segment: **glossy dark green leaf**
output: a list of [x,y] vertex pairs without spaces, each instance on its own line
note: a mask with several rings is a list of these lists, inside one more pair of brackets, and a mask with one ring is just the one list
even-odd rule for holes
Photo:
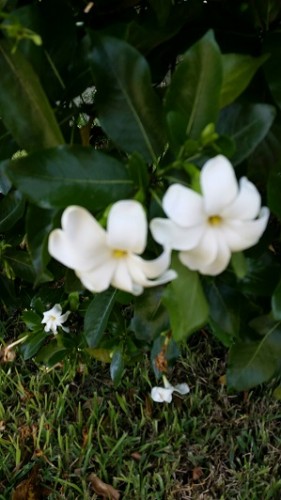
[[[25,251],[16,250],[12,249],[8,249],[5,254],[5,258],[8,263],[11,267],[15,274],[15,276],[20,278],[28,282],[33,284],[36,280],[36,274],[31,261],[29,254]],[[53,277],[47,271],[41,275],[40,280],[41,283],[52,281]]]
[[43,316],[40,316],[36,313],[33,311],[29,310],[27,311],[23,311],[22,318],[27,328],[28,328],[31,330],[37,329],[41,327],[42,329],[43,327],[41,323],[43,318]]
[[211,323],[211,325],[215,335],[227,346],[232,345],[234,338],[238,335],[240,324],[240,319],[241,297],[236,291],[226,284],[217,280],[205,286],[205,291],[210,310],[209,312]]
[[22,302],[20,306],[20,304],[19,297],[17,291],[16,292],[14,281],[10,280],[6,276],[0,275],[0,302],[1,306],[6,312],[10,310],[11,309],[12,310],[16,308],[22,307]]
[[[134,16],[132,20],[126,25],[126,41],[136,48],[143,54],[152,56],[154,61],[151,65],[153,72],[158,63],[164,78],[169,68],[169,61],[166,60],[165,53],[169,54],[171,45],[175,47],[175,36],[182,28],[185,24],[184,41],[184,47],[188,47],[194,38],[194,33],[189,32],[189,28],[194,23],[198,23],[202,14],[203,7],[202,3],[197,0],[188,0],[188,2],[174,2],[170,0],[152,0],[154,7],[154,13],[147,12],[147,15],[142,15],[138,18]],[[170,3],[169,15],[167,19],[168,8],[167,3]],[[156,4],[161,4],[161,8],[157,9]],[[157,16],[157,23],[155,18]]]
[[281,282],[279,282],[272,296],[271,302],[272,308],[272,313],[275,320],[281,320]]
[[49,343],[41,348],[36,355],[36,362],[41,362],[48,366],[49,367],[51,367],[65,359],[68,353],[68,350],[64,347],[57,345],[57,342],[54,341]]
[[257,318],[257,319],[251,323],[251,327],[259,333],[259,337],[255,340],[242,340],[234,344],[229,353],[229,363],[227,373],[227,381],[229,388],[239,391],[244,390],[248,390],[253,387],[269,380],[280,371],[281,365],[281,323],[274,320],[269,316]]
[[162,153],[165,146],[165,129],[162,109],[160,101],[152,88],[149,67],[145,59],[131,46],[120,40],[105,36],[105,37],[93,37],[92,42],[93,47],[89,52],[88,57],[97,91],[95,102],[100,122],[103,128],[108,135],[116,144],[127,152],[137,152],[141,154],[149,161],[154,161]]
[[45,270],[46,266],[50,260],[50,256],[47,249],[48,236],[53,226],[53,212],[39,208],[33,205],[29,205],[26,217],[26,226],[28,247],[34,269],[39,279]]
[[222,108],[232,103],[246,88],[260,66],[268,59],[268,55],[264,55],[259,57],[252,57],[248,55],[240,54],[222,54],[223,76],[223,81],[220,96],[220,107]]
[[124,165],[113,158],[89,148],[78,146],[60,146],[60,147],[34,153],[17,161],[12,161],[6,171],[7,175],[26,196],[43,208],[63,208],[74,204],[81,205],[89,209],[98,210],[104,209],[107,205],[120,199],[130,197],[133,193],[133,184]]
[[55,146],[64,142],[62,135],[52,110],[39,81],[30,64],[19,51],[12,53],[12,45],[7,42],[2,40],[0,44],[0,71],[1,75],[0,84],[0,114],[5,124],[21,147],[29,151]]
[[[75,18],[70,4],[65,0],[48,0],[48,2],[38,2],[23,6],[13,10],[11,15],[4,22],[5,25],[21,24],[25,29],[29,29],[40,36],[42,40],[42,45],[38,46],[31,39],[27,38],[22,39],[18,45],[17,48],[31,64],[33,68],[39,77],[42,85],[47,95],[51,98],[53,102],[65,95],[66,88],[70,82],[66,80],[69,76],[68,70],[74,56],[77,43],[77,29],[75,25]],[[50,32],[50,25],[52,28]]]
[[39,350],[42,345],[46,339],[46,334],[43,330],[38,331],[34,331],[34,332],[29,334],[28,339],[25,340],[23,344],[21,344],[21,349],[23,356],[24,360],[27,360],[33,357]]
[[242,292],[256,296],[270,296],[279,282],[281,270],[279,259],[275,257],[273,253],[268,251],[257,258],[246,258],[247,272],[243,278],[239,280],[239,287]]
[[274,213],[281,219],[281,195],[280,197],[281,189],[281,176],[280,172],[276,171],[270,175],[270,177],[268,183],[268,203],[270,210]]
[[[248,160],[248,175],[253,180],[256,185],[266,185],[271,174],[271,173],[275,171],[279,164],[281,165],[281,144],[280,140],[281,134],[281,113],[277,113],[276,119],[275,119],[273,124],[265,138],[262,140]],[[275,183],[274,179],[273,183]]]
[[208,32],[204,37],[187,51],[178,65],[172,78],[171,83],[167,91],[165,105],[167,113],[172,111],[180,114],[184,118],[185,130],[186,136],[198,139],[204,128],[210,123],[215,123],[217,119],[219,107],[219,99],[222,80],[222,67],[220,50],[214,39],[212,32]]
[[118,348],[118,349],[115,350],[113,354],[112,359],[110,366],[110,374],[113,381],[115,385],[118,385],[121,380],[124,369],[124,360],[122,350]]
[[22,194],[18,191],[12,191],[6,195],[0,202],[0,232],[4,232],[9,229],[13,227],[13,226],[22,216],[24,212],[25,204]]
[[281,34],[280,30],[278,31],[269,32],[265,38],[264,49],[266,52],[270,53],[270,57],[264,66],[265,76],[267,80],[269,88],[273,97],[274,101],[278,106],[281,110],[281,71],[280,67],[279,62],[281,55]]
[[232,163],[235,165],[240,163],[252,153],[260,142],[262,141],[268,132],[272,124],[276,114],[275,109],[273,106],[265,104],[257,104],[235,103],[221,111],[217,128],[218,132],[229,136],[233,139],[236,145],[236,151],[231,159]]
[[155,288],[146,290],[144,294],[137,298],[136,298],[133,317],[130,324],[130,329],[133,329],[135,335],[138,339],[150,342],[164,331],[169,330],[169,318],[166,309],[161,302],[163,292],[163,288],[157,287]]
[[128,169],[130,176],[138,190],[142,193],[142,194],[145,199],[146,190],[148,186],[149,180],[149,176],[148,169],[147,165],[142,156],[137,153],[135,153],[130,156],[128,163]]
[[160,26],[165,25],[169,17],[172,6],[172,0],[149,0],[149,3],[154,11],[158,22]]
[[177,341],[182,340],[186,338],[195,331],[201,327],[207,322],[209,311],[208,305],[203,291],[198,273],[191,271],[180,263],[177,256],[173,256],[171,267],[178,273],[178,277],[169,284],[166,288],[163,297],[163,302],[167,309],[169,314],[171,327],[173,338]]
[[107,326],[108,321],[109,317],[114,305],[117,291],[114,289],[110,289],[106,291],[95,295],[93,299],[87,308],[87,309],[84,321],[84,335],[86,339],[87,343],[89,347],[93,348],[97,347]]

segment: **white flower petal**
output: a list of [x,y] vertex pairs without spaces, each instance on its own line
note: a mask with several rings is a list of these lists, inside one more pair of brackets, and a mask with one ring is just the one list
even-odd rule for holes
[[153,387],[151,391],[151,398],[156,402],[161,402],[159,403],[165,402],[169,403],[172,401],[172,397],[173,389],[166,388],[160,387]]
[[262,207],[259,218],[255,220],[250,221],[240,220],[228,220],[224,223],[222,228],[224,237],[226,242],[230,249],[230,250],[234,252],[244,250],[253,246],[258,242],[264,231],[266,227],[270,213],[268,207]]
[[67,311],[67,312],[60,316],[60,322],[63,323],[66,321],[71,313],[71,311]]
[[61,221],[63,229],[67,235],[69,240],[76,246],[78,242],[80,248],[85,248],[94,247],[104,242],[105,236],[105,231],[91,214],[89,211],[82,207],[73,205],[66,208],[63,213]]
[[179,226],[172,221],[168,219],[158,218],[153,218],[150,224],[150,230],[154,238],[157,242],[165,247],[169,247],[176,250],[188,250],[193,248],[197,245],[201,238],[204,232],[205,224],[199,224],[196,226],[188,228],[183,228]]
[[222,210],[234,201],[238,193],[238,186],[233,167],[226,157],[219,155],[206,162],[202,169],[200,181],[202,192],[204,199],[204,207],[207,214],[211,216],[214,215],[220,215]]
[[190,388],[189,387],[186,383],[181,383],[183,384],[178,384],[174,386],[174,391],[177,392],[182,395],[188,394],[190,392]]
[[70,206],[64,212],[62,216],[62,224],[63,230],[57,228],[49,234],[48,249],[51,256],[63,264],[71,269],[83,271],[89,269],[93,266],[96,252],[102,253],[105,251],[106,233],[97,222],[93,216],[84,208],[76,206]]
[[132,260],[142,271],[147,278],[156,278],[164,273],[168,268],[170,264],[171,260],[171,252],[167,247],[158,258],[148,261],[138,256],[132,256]]
[[116,265],[114,273],[112,280],[112,284],[115,288],[123,290],[128,292],[133,293],[133,283],[131,275],[130,275],[126,258],[125,258],[117,260],[116,258]]
[[191,227],[200,223],[206,218],[203,209],[203,200],[201,195],[190,189],[179,184],[173,184],[168,189],[163,198],[162,204],[165,212],[171,220],[181,227]]
[[240,179],[240,188],[239,193],[235,200],[221,211],[220,215],[224,218],[247,220],[255,219],[258,215],[260,211],[261,205],[261,197],[259,193],[254,184],[250,182],[247,178],[244,177]]
[[[147,276],[152,278],[157,276],[153,270],[149,265],[152,261],[145,261],[140,257],[132,254],[128,260],[128,267],[129,271],[134,283],[142,286],[143,287],[151,287],[160,285],[169,282],[177,277],[177,273],[172,270],[167,270],[156,279],[152,280],[148,279]],[[146,273],[147,270],[148,276]]]
[[192,270],[198,270],[203,266],[211,264],[215,260],[217,256],[218,250],[218,242],[217,231],[211,228],[212,227],[207,227],[206,231],[196,247],[188,251],[180,252],[179,257],[181,262]]
[[[196,270],[205,275],[216,275],[221,273],[228,265],[231,257],[231,253],[223,237],[219,231],[215,232],[210,229],[208,238],[203,238],[201,245],[190,251],[184,252],[180,252],[179,258],[182,263],[192,270]],[[209,239],[210,245],[210,249],[209,247],[210,254],[208,254],[208,248],[207,244]]]
[[104,291],[108,289],[112,281],[116,266],[116,263],[114,259],[105,260],[105,262],[98,267],[86,272],[80,272],[76,270],[77,275],[81,281],[85,288],[93,292],[100,292]]
[[91,269],[94,265],[98,265],[99,258],[98,256],[106,254],[107,250],[106,245],[97,246],[94,248],[88,248],[88,249],[80,247],[79,242],[74,243],[70,241],[66,233],[59,229],[55,229],[50,233],[48,243],[48,250],[50,255],[67,267],[74,270],[84,272]]
[[132,200],[123,200],[115,203],[112,207],[109,213],[107,227],[107,243],[111,248],[116,249],[131,251],[139,254],[143,252],[145,248],[147,236],[147,222],[145,212],[142,206],[139,202]]

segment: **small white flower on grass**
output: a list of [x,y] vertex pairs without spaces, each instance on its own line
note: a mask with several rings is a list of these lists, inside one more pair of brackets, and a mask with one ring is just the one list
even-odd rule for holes
[[73,269],[85,287],[92,292],[102,292],[112,285],[116,288],[138,295],[142,293],[144,287],[151,287],[165,283],[175,278],[177,274],[171,270],[167,270],[170,264],[170,250],[167,246],[161,256],[148,262],[139,256],[144,252],[147,238],[147,221],[143,207],[139,202],[132,200],[123,200],[113,204],[109,212],[107,224],[107,231],[103,229],[94,217],[84,208],[77,206],[70,206],[63,212],[61,224],[63,228],[52,231],[49,237],[49,252],[53,257],[66,266]]
[[61,304],[55,304],[51,309],[43,313],[43,319],[41,323],[46,324],[45,328],[44,326],[44,331],[47,332],[51,331],[54,335],[58,333],[58,327],[61,327],[65,332],[69,332],[69,328],[64,326],[63,325],[68,318],[70,311],[65,312],[67,313],[62,314],[62,309],[60,305]]
[[201,172],[200,180],[202,195],[179,184],[175,184],[170,186],[163,198],[163,208],[169,219],[158,218],[153,219],[150,226],[154,239],[159,243],[180,251],[179,258],[182,263],[192,270],[197,270],[206,275],[217,275],[225,269],[230,261],[232,252],[238,252],[251,247],[257,243],[266,228],[269,216],[269,209],[261,206],[261,197],[255,186],[245,177],[241,178],[239,185],[236,179],[234,170],[229,160],[220,154],[205,163]]
[[190,388],[189,387],[186,383],[178,384],[174,386],[169,383],[165,375],[163,375],[163,379],[164,387],[160,387],[158,386],[152,388],[151,393],[151,398],[156,402],[161,402],[159,403],[165,402],[170,403],[172,400],[172,396],[175,391],[181,395],[185,395],[189,393],[190,392]]

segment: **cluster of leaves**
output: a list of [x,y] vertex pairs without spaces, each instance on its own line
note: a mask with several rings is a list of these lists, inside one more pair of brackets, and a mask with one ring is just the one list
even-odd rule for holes
[[[125,363],[134,363],[149,350],[156,375],[167,370],[168,364],[178,355],[180,343],[205,324],[230,349],[227,378],[229,386],[237,390],[246,389],[269,379],[281,370],[281,275],[280,254],[281,180],[281,76],[279,68],[281,6],[277,0],[249,2],[181,0],[136,0],[84,2],[76,0],[14,0],[9,2],[1,0],[2,16],[0,47],[0,161],[0,263],[0,299],[7,312],[14,309],[33,309],[23,316],[30,333],[22,349],[26,359],[32,356],[51,365],[77,352],[111,362],[111,375],[116,384],[120,379]],[[146,291],[139,299],[112,289],[94,296],[84,291],[75,275],[50,259],[47,250],[48,232],[59,225],[62,210],[72,204],[85,206],[103,223],[110,205],[119,199],[134,198],[144,203],[149,218],[162,214],[159,200],[170,183],[178,182],[197,188],[198,170],[206,160],[219,153],[229,157],[239,176],[246,175],[257,185],[272,213],[270,224],[260,243],[243,255],[234,255],[231,267],[217,278],[203,277],[183,267],[176,258],[172,264],[179,277],[167,286]],[[48,341],[41,324],[42,312],[60,301],[75,312],[70,334],[61,333]],[[156,244],[149,240],[148,257],[157,254]]]

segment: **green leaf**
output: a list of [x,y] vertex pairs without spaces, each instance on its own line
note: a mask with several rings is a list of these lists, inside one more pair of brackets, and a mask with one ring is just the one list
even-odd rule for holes
[[239,280],[239,288],[242,292],[256,296],[271,296],[280,278],[281,266],[278,258],[276,258],[272,252],[268,251],[254,258],[246,258],[247,272],[243,278]]
[[281,190],[281,177],[280,172],[276,171],[270,175],[270,177],[268,183],[268,205],[271,211],[274,213],[281,219],[281,198],[280,194]]
[[[36,279],[36,274],[33,267],[29,254],[25,251],[16,250],[12,249],[8,249],[5,253],[5,259],[9,264],[13,270],[16,276],[28,282],[33,284]],[[40,276],[40,283],[48,282],[53,280],[53,276],[46,272]]]
[[171,83],[167,91],[165,105],[167,113],[172,112],[179,113],[184,118],[185,132],[188,137],[199,139],[201,133],[206,126],[210,123],[215,123],[217,119],[219,108],[219,99],[222,80],[222,67],[220,50],[213,37],[213,33],[210,30],[204,37],[187,51],[182,60],[178,65],[172,78]]
[[281,281],[280,281],[275,289],[271,300],[272,310],[273,316],[275,320],[281,320]]
[[122,376],[124,369],[124,360],[122,350],[118,348],[114,351],[110,367],[110,374],[113,381],[115,385],[118,385],[122,377]]
[[22,350],[24,360],[27,360],[34,356],[39,350],[42,345],[46,339],[46,333],[42,330],[38,331],[36,331],[30,334],[27,339],[21,346],[21,352]]
[[21,218],[24,212],[25,204],[22,194],[18,191],[12,191],[5,196],[0,202],[0,232],[4,232],[9,229],[13,227],[16,222]]
[[86,312],[84,322],[84,335],[86,339],[87,343],[89,347],[93,348],[97,347],[107,326],[108,321],[109,317],[114,305],[117,291],[113,288],[99,294],[95,295],[93,299],[89,305]]
[[41,327],[42,329],[43,327],[41,323],[42,323],[43,316],[40,316],[33,311],[29,310],[27,311],[23,311],[22,318],[27,328],[31,330],[37,329]]
[[191,271],[180,263],[177,256],[173,256],[171,267],[178,273],[178,277],[166,287],[163,297],[163,302],[167,309],[170,317],[171,328],[173,337],[176,341],[183,340],[206,323],[208,318],[209,310],[207,302],[203,291],[198,273]]
[[172,5],[172,0],[149,0],[149,3],[154,11],[157,18],[157,20],[160,26],[165,25],[169,17],[170,12]]
[[235,103],[221,111],[217,128],[218,133],[230,136],[233,139],[236,145],[236,151],[231,160],[234,165],[241,163],[245,159],[254,151],[257,146],[264,138],[267,134],[273,122],[276,113],[274,107],[266,104],[255,104]]
[[253,321],[250,326],[256,330],[259,334],[258,340],[250,340],[244,339],[238,342],[230,349],[229,358],[229,364],[227,372],[227,383],[230,388],[239,391],[244,390],[248,390],[253,387],[269,380],[281,369],[281,322],[276,322],[269,316],[263,316]]
[[270,53],[271,56],[268,60],[264,66],[264,70],[266,79],[274,101],[278,106],[281,110],[281,72],[279,63],[281,55],[281,34],[280,30],[267,33],[264,44],[264,50]]
[[165,148],[165,128],[163,114],[160,102],[152,87],[149,67],[145,59],[131,46],[120,40],[106,36],[100,37],[92,35],[91,40],[93,47],[89,52],[88,57],[97,91],[95,102],[100,123],[107,134],[116,144],[127,152],[137,152],[142,154],[147,161],[155,161]]
[[169,318],[166,309],[161,302],[163,291],[163,287],[158,287],[146,290],[144,294],[135,299],[134,315],[130,324],[130,328],[134,331],[136,338],[150,342],[164,331],[169,329]]
[[215,335],[227,346],[232,345],[234,338],[239,334],[240,320],[241,296],[233,289],[226,284],[217,280],[205,286],[206,297],[207,297],[210,309],[210,315],[211,325]]
[[222,108],[232,103],[247,87],[259,67],[268,59],[268,55],[264,55],[259,57],[252,57],[248,55],[238,54],[222,54],[223,74],[223,81],[220,96],[220,107]]
[[47,249],[48,236],[53,226],[53,212],[39,208],[33,205],[29,205],[26,217],[26,226],[28,247],[34,269],[39,280],[43,273],[50,259],[50,256]]
[[130,179],[126,168],[116,160],[92,149],[80,146],[61,146],[32,154],[15,161],[11,161],[9,167],[5,170],[8,176],[28,198],[43,208],[64,208],[70,205],[77,204],[93,210],[100,210],[105,208],[111,203],[123,198],[127,198],[133,195],[133,183]]
[[139,192],[139,198],[138,196],[139,201],[145,201],[146,191],[148,186],[149,180],[148,169],[147,165],[142,156],[137,153],[133,153],[129,158],[128,163],[128,169],[130,176],[132,179]]
[[243,279],[247,273],[247,262],[244,254],[241,250],[240,252],[234,252],[231,257],[231,264],[237,278],[239,279]]
[[30,64],[19,51],[12,53],[12,46],[7,42],[2,40],[0,43],[0,71],[1,75],[0,84],[0,114],[6,126],[11,132],[19,146],[29,151],[36,150],[55,146],[64,142],[62,135],[52,110],[39,81]]
[[56,341],[53,341],[48,344],[44,346],[41,348],[36,356],[36,362],[42,362],[49,367],[50,367],[66,358],[66,357],[68,351],[65,347],[59,346],[58,346]]

